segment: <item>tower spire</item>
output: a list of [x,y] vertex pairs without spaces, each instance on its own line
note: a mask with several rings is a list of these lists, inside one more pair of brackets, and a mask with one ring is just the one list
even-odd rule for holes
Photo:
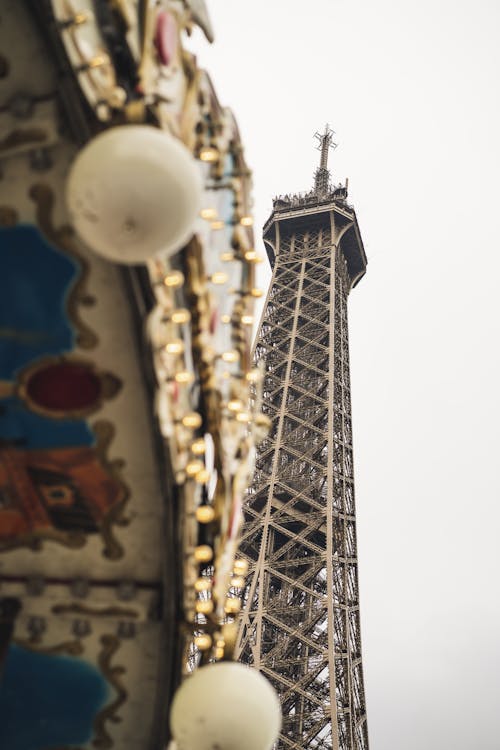
[[314,175],[314,190],[316,194],[321,195],[325,194],[329,191],[330,173],[328,169],[328,154],[330,148],[334,149],[337,145],[333,140],[334,132],[327,123],[325,127],[324,133],[316,132],[314,137],[318,140],[317,149],[321,152],[320,159],[320,164]]

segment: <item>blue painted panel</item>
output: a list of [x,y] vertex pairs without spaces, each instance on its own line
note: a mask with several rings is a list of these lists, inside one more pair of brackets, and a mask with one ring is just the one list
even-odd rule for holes
[[0,440],[13,444],[20,448],[33,449],[44,449],[64,447],[89,446],[96,442],[92,431],[85,420],[53,419],[39,415],[28,410],[18,398],[13,397],[0,400]]
[[49,244],[37,228],[30,225],[20,225],[12,228],[0,228],[0,259],[2,270],[0,277],[0,379],[11,380],[15,378],[16,372],[28,363],[42,356],[61,354],[74,348],[74,333],[65,308],[68,294],[80,270],[79,263],[60,252]]
[[69,746],[81,746],[90,741],[92,737],[94,719],[109,699],[110,687],[100,672],[88,662],[70,656],[40,654],[12,644],[8,652],[0,685],[0,747],[10,750],[49,750],[53,748]]
[[[81,270],[80,264],[49,244],[37,227],[30,225],[19,225],[15,227],[0,228],[0,259],[2,271],[0,275],[0,379],[12,381],[23,367],[43,357],[70,352],[74,346],[76,333],[68,317],[66,307],[68,295]],[[16,397],[0,399],[0,440],[25,449],[42,449],[91,445],[96,441],[85,420],[50,419],[32,412]]]

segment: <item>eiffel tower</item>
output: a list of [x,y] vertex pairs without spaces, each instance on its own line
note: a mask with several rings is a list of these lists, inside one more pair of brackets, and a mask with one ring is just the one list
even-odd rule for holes
[[254,356],[264,369],[264,409],[272,423],[269,435],[260,446],[254,480],[247,499],[241,551],[249,562],[250,574],[238,645],[239,659],[259,669],[276,688],[282,704],[283,726],[276,748],[280,750],[368,750],[368,740],[361,653],[354,490],[347,308],[347,295],[365,273],[367,262],[354,210],[347,202],[347,185],[331,186],[327,162],[334,132],[327,125],[325,132],[317,135],[321,157],[312,192],[275,198],[271,215],[264,227],[264,241],[273,272]]

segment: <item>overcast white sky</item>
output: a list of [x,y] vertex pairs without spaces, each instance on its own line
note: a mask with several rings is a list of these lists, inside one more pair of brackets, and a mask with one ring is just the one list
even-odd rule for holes
[[275,194],[310,189],[318,155],[311,136],[328,121],[336,131],[339,147],[329,158],[334,179],[350,179],[350,199],[356,209],[369,261],[368,273],[350,297],[350,327],[359,551],[364,661],[371,750],[500,750],[500,571],[499,388],[500,382],[498,273],[499,269],[500,3],[496,0],[308,0],[208,0],[217,38],[212,48],[195,36],[200,63],[210,71],[222,103],[234,109],[243,135],[248,162],[253,169],[257,238]]

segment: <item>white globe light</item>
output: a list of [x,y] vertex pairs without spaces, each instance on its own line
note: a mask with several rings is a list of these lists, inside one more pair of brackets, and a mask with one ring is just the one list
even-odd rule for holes
[[248,750],[270,750],[277,738],[281,724],[281,714],[278,698],[270,683],[257,671],[242,664],[233,662],[220,662],[198,668],[181,686],[174,697],[170,714],[171,730],[178,750]]
[[201,208],[202,180],[196,162],[186,147],[169,133],[147,125],[125,125],[109,129],[90,141],[77,155],[69,173],[66,195],[68,208],[74,227],[83,241],[97,253],[110,260],[127,264],[143,263],[158,252],[173,254],[185,244],[193,232],[193,225]]

